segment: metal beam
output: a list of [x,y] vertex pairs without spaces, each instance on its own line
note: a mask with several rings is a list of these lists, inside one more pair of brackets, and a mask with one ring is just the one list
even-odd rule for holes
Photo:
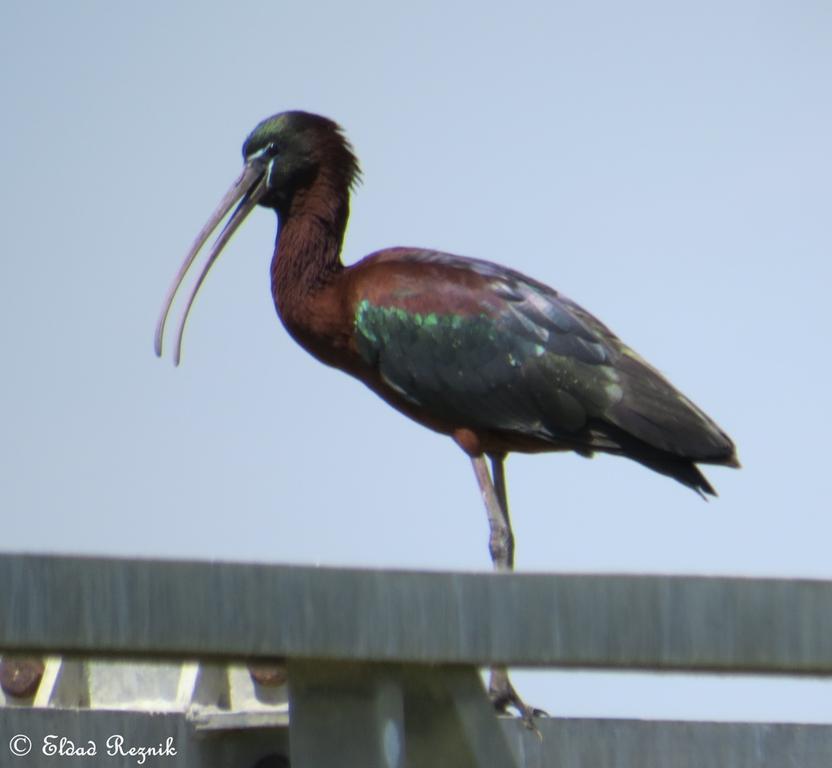
[[289,663],[291,714],[291,760],[294,765],[327,768],[371,766],[381,768],[405,768],[405,739],[403,686],[400,676],[393,670],[377,667],[370,673],[364,665],[314,663],[308,662]]
[[[789,765],[804,768],[828,768],[832,763],[832,727],[822,725],[738,723],[654,722],[627,720],[540,719],[540,739],[515,719],[500,719],[500,725],[516,763],[527,768],[723,768],[782,768]],[[149,756],[144,764],[171,768],[249,768],[285,765],[277,756],[289,756],[288,728],[240,728],[209,735],[194,730],[183,714],[65,709],[48,709],[0,708],[0,764],[24,768],[75,763],[91,768],[136,767],[138,756],[108,754],[107,740],[114,735],[123,735],[122,752],[132,747],[166,747],[168,738],[178,754],[161,757]],[[44,744],[57,744],[61,735],[78,746],[87,746],[91,739],[97,746],[97,755],[62,759],[43,755]],[[33,744],[27,756],[15,757],[9,752],[13,735],[26,735]],[[458,765],[444,760],[444,753],[429,750],[427,739],[422,754],[433,758],[429,763],[412,762],[414,766]],[[272,761],[257,762],[272,754]],[[16,748],[21,749],[26,742],[17,741]],[[324,740],[328,736],[321,730],[318,737]],[[343,755],[350,745],[343,744]],[[46,738],[52,733],[58,740]]]
[[[85,765],[133,764],[136,752],[114,757],[108,753],[111,736],[123,736],[125,748],[176,748],[163,759],[172,766],[233,765],[284,768],[291,740],[292,765],[397,768],[450,764],[463,767],[656,768],[730,765],[734,768],[773,768],[788,764],[817,768],[832,766],[832,726],[540,719],[538,736],[511,718],[496,721],[475,666],[487,664],[832,675],[832,584],[825,582],[672,577],[470,574],[367,571],[259,565],[0,555],[0,650],[71,654],[60,675],[48,675],[55,658],[48,657],[41,684],[52,692],[38,691],[31,702],[13,698],[0,708],[0,733],[10,734],[0,750],[13,752],[31,738],[32,752],[15,760],[15,765],[40,765],[61,736],[83,749],[93,741],[97,754],[84,757]],[[72,656],[201,659],[207,667],[186,664],[168,693],[183,710],[159,713],[97,709],[76,690],[84,673]],[[241,712],[231,706],[242,694],[212,664],[218,660],[286,658],[291,700],[290,738],[273,711]]]
[[530,733],[518,721],[500,720],[519,765],[529,768],[586,768],[726,768],[783,768],[788,765],[803,768],[827,768],[832,765],[832,727],[823,725],[750,723],[655,722],[632,720],[547,719],[538,721],[542,739]]
[[3,554],[0,563],[0,650],[210,658],[282,657],[404,662],[708,671],[733,671],[832,675],[832,583],[794,580],[582,575],[424,573],[200,562],[145,561]]
[[93,654],[304,658],[571,667],[594,667],[832,674],[832,584],[824,582],[718,578],[392,572],[225,563],[146,561],[4,554],[0,566],[0,649]]
[[380,768],[434,768],[438,765],[451,765],[457,768],[517,768],[517,763],[485,692],[482,681],[475,669],[466,667],[299,661],[289,661],[291,711],[291,756],[293,765],[344,768],[376,766]]
[[94,654],[296,658],[571,667],[592,667],[832,674],[832,583],[765,579],[519,574],[425,573],[226,563],[129,560],[4,554],[0,561],[0,649]]

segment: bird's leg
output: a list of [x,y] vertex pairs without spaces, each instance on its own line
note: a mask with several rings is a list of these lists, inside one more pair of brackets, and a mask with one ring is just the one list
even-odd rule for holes
[[505,540],[505,554],[506,570],[514,570],[514,537],[511,525],[509,513],[504,468],[505,455],[493,455],[489,455],[491,463],[491,471],[494,487],[502,518],[502,523],[506,531]]
[[[509,517],[504,468],[504,455],[490,455],[492,470],[490,474],[483,456],[472,457],[472,462],[487,513],[490,527],[489,548],[494,569],[499,572],[513,571],[514,565],[514,539]],[[490,669],[489,695],[496,709],[504,712],[510,706],[515,708],[526,726],[539,734],[534,724],[534,717],[546,714],[541,710],[529,707],[519,696],[510,681],[507,669],[503,666],[495,666]]]
[[[502,505],[490,474],[484,457],[480,455],[472,458],[473,467],[487,512],[490,530],[489,541],[489,547],[493,568],[497,571],[508,571],[513,570],[513,536],[507,514]],[[502,485],[504,493],[504,478]]]

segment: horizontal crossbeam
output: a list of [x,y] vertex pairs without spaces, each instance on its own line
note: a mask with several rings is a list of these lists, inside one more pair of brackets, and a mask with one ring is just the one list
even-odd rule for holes
[[[730,766],[734,768],[780,768],[791,765],[803,768],[828,768],[832,763],[832,727],[820,725],[745,723],[648,722],[633,720],[552,719],[539,721],[540,739],[515,719],[499,720],[516,763],[527,768],[589,766],[596,768],[671,768],[681,766]],[[45,765],[51,761],[42,752],[60,744],[57,735],[72,741],[75,746],[88,747],[90,740],[97,746],[96,755],[75,759],[78,765],[107,768],[117,765],[136,765],[136,757],[114,758],[112,753],[142,746],[171,745],[177,755],[149,758],[147,764],[177,768],[225,768],[231,764],[240,768],[286,765],[278,760],[259,762],[267,755],[288,755],[288,728],[245,729],[224,732],[221,738],[196,736],[183,713],[152,714],[123,711],[10,709],[0,709],[0,729],[4,735],[25,734],[31,742],[31,752],[24,757],[7,757],[22,768]],[[443,764],[435,753],[431,759],[417,766]],[[342,744],[340,765],[347,765],[346,747]],[[10,747],[0,742],[1,755]],[[123,747],[112,737],[124,737]]]
[[286,657],[300,659],[533,666],[832,675],[832,583],[814,581],[653,576],[401,572],[207,562],[183,562],[19,555],[3,555],[0,561],[0,651],[26,650],[68,654],[198,658]]

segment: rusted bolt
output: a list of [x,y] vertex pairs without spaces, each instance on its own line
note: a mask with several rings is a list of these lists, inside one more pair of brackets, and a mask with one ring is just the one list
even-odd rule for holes
[[287,680],[287,672],[285,664],[278,662],[265,663],[267,662],[253,663],[248,663],[248,670],[253,681],[258,684],[265,687],[278,687],[285,684]]
[[7,695],[17,698],[27,698],[33,696],[36,692],[43,676],[44,666],[42,659],[34,657],[4,657],[0,665],[0,686]]

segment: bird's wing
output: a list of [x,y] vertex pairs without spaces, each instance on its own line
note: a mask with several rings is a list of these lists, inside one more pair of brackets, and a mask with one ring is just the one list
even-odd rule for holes
[[723,432],[701,411],[587,311],[542,283],[496,264],[430,251],[395,249],[369,257],[364,268],[376,274],[355,299],[355,340],[364,362],[376,367],[383,381],[402,396],[437,417],[462,426],[519,433],[599,450],[621,449],[621,432],[658,450],[696,461],[722,461],[733,455],[733,446]]

